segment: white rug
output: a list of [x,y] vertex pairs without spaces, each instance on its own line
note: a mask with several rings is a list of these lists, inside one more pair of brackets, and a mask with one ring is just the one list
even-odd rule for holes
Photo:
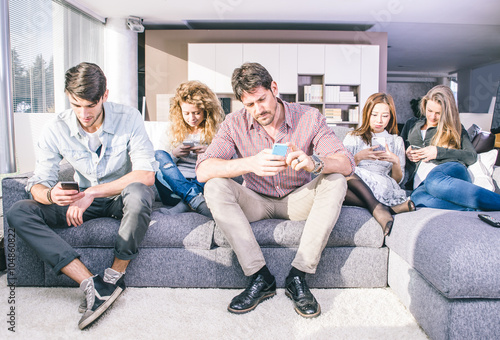
[[[275,297],[262,303],[252,312],[242,315],[233,315],[226,310],[229,301],[242,290],[216,289],[129,288],[101,318],[86,330],[80,331],[77,325],[81,315],[77,310],[84,294],[77,288],[36,288],[16,287],[13,291],[6,284],[5,271],[0,278],[0,338],[33,339],[181,339],[359,339],[428,339],[415,320],[389,288],[385,289],[312,289],[321,306],[322,314],[316,319],[305,319],[297,315],[293,309],[291,300],[286,297],[283,289],[279,289]],[[9,331],[9,314],[11,306],[15,306],[15,333]],[[8,304],[13,297],[16,304]]]

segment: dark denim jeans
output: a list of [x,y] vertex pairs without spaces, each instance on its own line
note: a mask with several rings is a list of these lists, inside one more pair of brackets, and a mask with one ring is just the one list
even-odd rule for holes
[[417,207],[428,207],[442,209],[468,211],[496,211],[500,210],[500,195],[471,183],[471,179],[466,167],[460,163],[456,162],[447,162],[437,166],[431,171],[423,182],[411,193],[411,198]]
[[[16,232],[37,254],[47,264],[59,275],[62,269],[80,255],[52,229],[57,228],[74,228],[67,226],[66,217],[67,206],[60,206],[55,204],[45,205],[29,199],[16,202],[7,212],[6,217],[9,224]],[[83,220],[86,221],[101,217],[109,217],[122,220],[115,243],[114,253],[117,258],[124,260],[134,259],[138,254],[138,248],[144,237],[149,226],[153,200],[152,190],[147,186],[141,183],[131,183],[124,189],[120,195],[104,198],[96,198],[83,214]]]
[[186,179],[180,171],[168,152],[161,150],[157,150],[155,153],[155,157],[159,164],[159,169],[156,174],[156,179],[155,184],[163,204],[168,205],[175,205],[175,198],[174,194],[186,203],[188,203],[199,194],[203,193],[204,183],[197,182],[196,178],[192,179]]

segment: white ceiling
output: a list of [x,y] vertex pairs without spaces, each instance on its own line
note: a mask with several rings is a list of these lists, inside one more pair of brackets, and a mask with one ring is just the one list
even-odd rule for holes
[[428,74],[450,73],[465,68],[474,67],[500,61],[500,0],[494,0],[307,0],[182,0],[145,0],[141,1],[123,0],[71,0],[70,2],[81,6],[101,17],[127,17],[131,15],[141,17],[145,26],[184,24],[188,21],[197,20],[223,22],[282,22],[372,25],[371,31],[388,33],[388,71]]

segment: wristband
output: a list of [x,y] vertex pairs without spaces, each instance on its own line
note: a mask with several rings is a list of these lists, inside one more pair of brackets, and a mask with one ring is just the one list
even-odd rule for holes
[[54,204],[54,203],[51,197],[51,192],[53,188],[52,186],[47,192],[47,197],[48,201],[52,204]]

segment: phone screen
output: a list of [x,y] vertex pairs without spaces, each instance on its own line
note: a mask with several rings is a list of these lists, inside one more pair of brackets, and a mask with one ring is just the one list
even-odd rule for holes
[[288,146],[285,144],[284,144],[277,143],[273,145],[272,154],[277,155],[279,155],[285,157],[287,152]]
[[79,191],[79,187],[77,182],[61,182],[61,186],[63,190],[75,190]]
[[373,137],[372,141],[372,145],[374,146],[378,146],[373,150],[376,151],[384,151],[386,150],[385,147],[386,142],[384,137]]

